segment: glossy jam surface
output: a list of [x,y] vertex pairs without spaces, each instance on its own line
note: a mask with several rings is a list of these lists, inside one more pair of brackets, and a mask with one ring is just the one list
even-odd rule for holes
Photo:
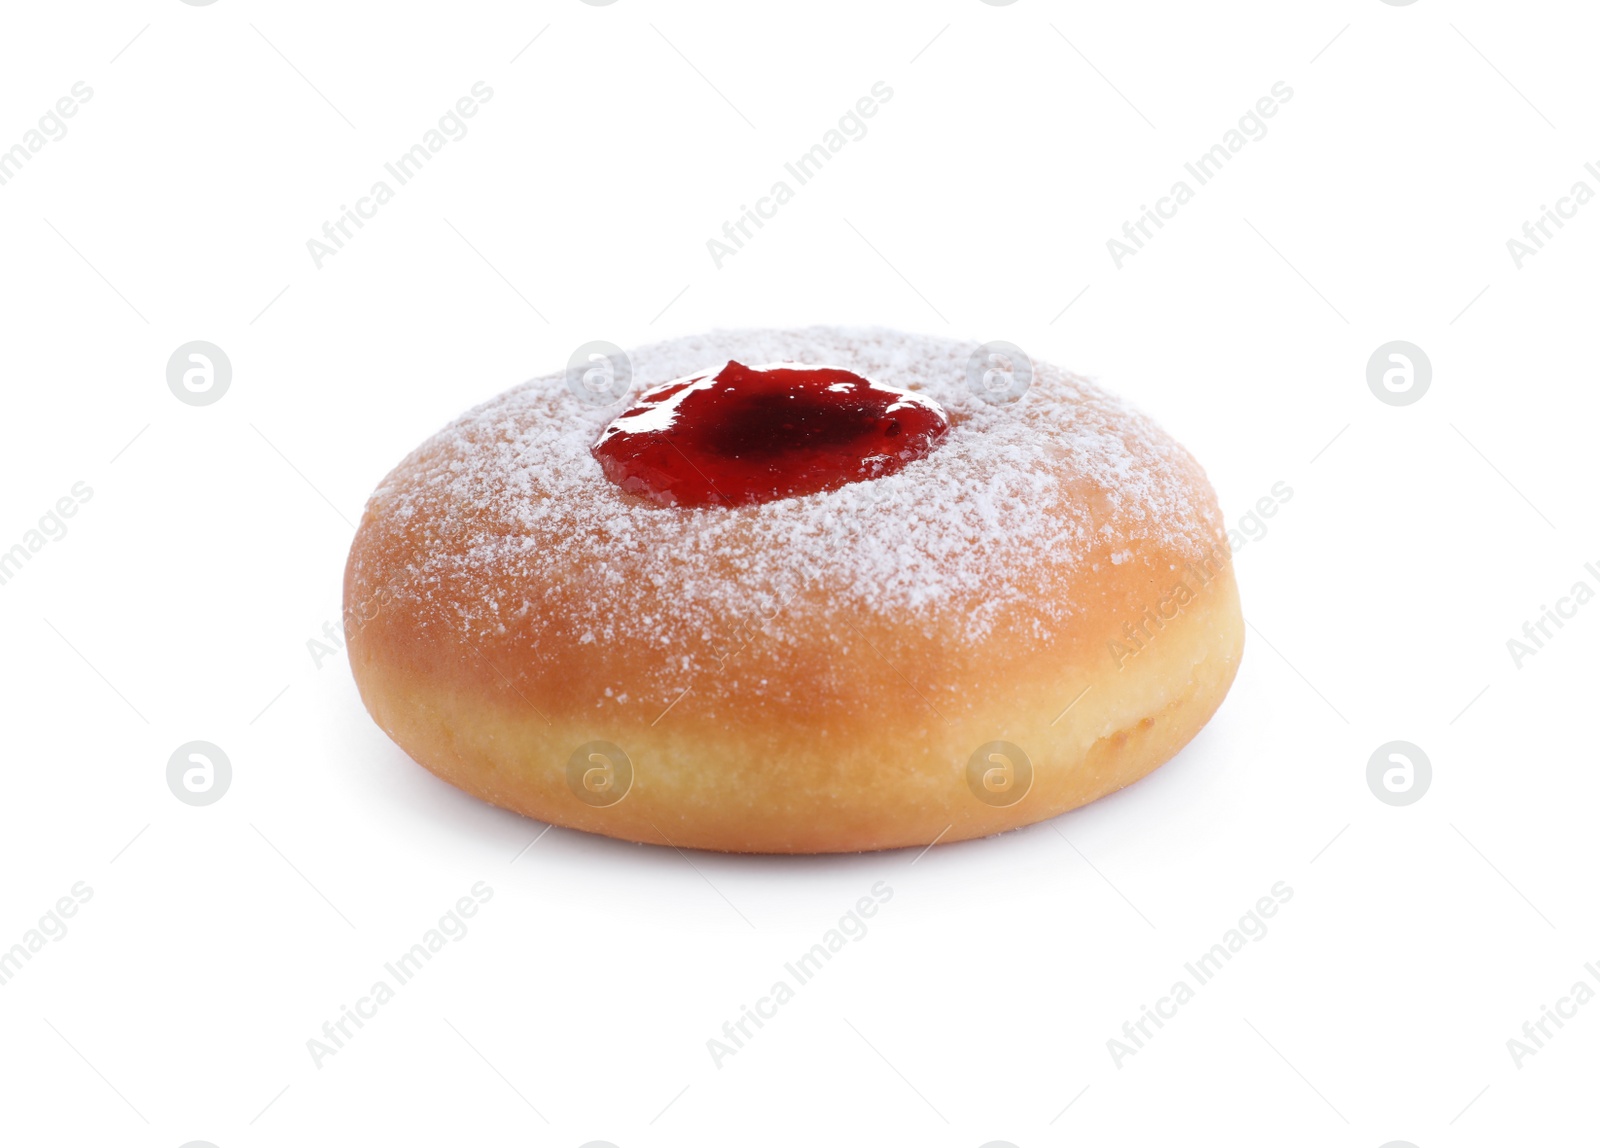
[[662,506],[748,505],[820,492],[888,475],[929,454],[949,429],[948,417],[938,404],[915,393],[884,386],[840,368],[791,364],[750,367],[731,361],[721,368],[666,383],[643,392],[636,403],[606,427],[592,451],[608,478],[629,493]]

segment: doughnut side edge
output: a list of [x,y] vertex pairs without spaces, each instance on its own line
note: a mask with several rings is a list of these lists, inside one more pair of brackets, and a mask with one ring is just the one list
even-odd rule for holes
[[[618,804],[594,808],[573,796],[566,771],[571,752],[597,737],[592,720],[582,713],[537,712],[512,692],[487,693],[450,665],[454,655],[465,665],[470,655],[430,645],[430,657],[396,647],[407,640],[404,619],[381,613],[382,568],[358,534],[346,571],[347,649],[362,701],[382,730],[413,759],[447,782],[490,803],[551,823],[636,842],[730,852],[797,854],[867,851],[966,840],[1025,826],[1087,804],[1147,776],[1183,748],[1215,714],[1235,677],[1243,646],[1243,625],[1230,555],[1220,560],[1199,591],[1146,645],[1116,661],[1108,651],[1128,642],[1129,603],[1166,601],[1154,572],[1175,567],[1174,555],[1157,549],[1116,570],[1109,584],[1117,601],[1047,668],[944,730],[932,732],[920,713],[896,720],[876,710],[822,753],[798,730],[724,711],[718,728],[685,719],[615,734],[632,759],[633,787]],[[1017,804],[994,807],[974,798],[967,771],[969,754],[991,734],[1028,746],[1033,772],[1031,791]],[[891,650],[895,659],[916,657],[913,647]],[[364,623],[363,595],[378,609]],[[992,652],[980,646],[971,652],[976,664]],[[814,666],[793,668],[798,681]]]

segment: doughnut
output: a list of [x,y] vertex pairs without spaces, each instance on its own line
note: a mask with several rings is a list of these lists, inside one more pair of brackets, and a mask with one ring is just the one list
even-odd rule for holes
[[350,550],[344,578],[344,623],[352,675],[371,718],[413,761],[481,800],[551,824],[641,843],[729,852],[807,854],[923,847],[991,835],[1053,817],[1132,784],[1178,753],[1220,707],[1242,656],[1243,624],[1222,515],[1201,466],[1153,422],[1090,382],[1011,347],[858,328],[723,331],[600,354],[512,389],[466,413],[404,458],[371,495]]

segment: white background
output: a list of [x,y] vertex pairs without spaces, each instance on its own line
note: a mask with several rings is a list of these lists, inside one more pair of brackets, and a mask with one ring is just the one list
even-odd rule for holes
[[[94,895],[0,993],[0,1138],[37,1145],[678,1144],[1382,1144],[1574,1143],[1592,1121],[1600,1005],[1588,1005],[1519,1069],[1505,1044],[1599,960],[1592,713],[1600,606],[1588,606],[1519,670],[1505,644],[1600,560],[1592,513],[1597,206],[1588,206],[1518,271],[1505,243],[1599,161],[1593,11],[1581,3],[1055,4],[645,4],[124,3],[8,5],[0,25],[0,147],[10,147],[80,79],[94,96],[0,193],[4,378],[0,550],[17,542],[79,480],[94,497],[0,592],[6,779],[0,817],[0,948],[14,944],[78,880]],[[1044,825],[930,852],[796,859],[687,855],[550,830],[471,801],[412,764],[363,713],[342,654],[316,665],[306,643],[339,617],[342,561],[366,494],[406,451],[460,411],[604,338],[626,347],[715,326],[863,323],[1020,344],[1035,356],[1097,375],[1158,419],[1205,464],[1232,523],[1281,480],[1295,494],[1236,558],[1250,631],[1240,678],[1216,719],[1180,757],[1129,790]],[[1120,271],[1105,244],[1280,79],[1295,95],[1252,143]],[[870,928],[720,1069],[705,1046],[878,880],[894,891]],[[893,101],[720,271],[705,242],[881,79]],[[480,79],[495,95],[431,164],[319,271],[305,244]],[[320,1069],[305,1045],[479,880],[495,891],[470,927]],[[1295,891],[1269,928],[1120,1068],[1106,1045],[1279,880]],[[167,756],[194,738],[222,746],[235,774],[221,802],[192,809],[167,790]],[[1395,738],[1423,747],[1435,773],[1422,801],[1393,809],[1366,788],[1368,755]],[[193,338],[222,346],[235,376],[215,406],[184,406],[166,387],[167,357]],[[1392,338],[1426,350],[1434,382],[1415,406],[1385,406],[1366,387],[1367,357]]]

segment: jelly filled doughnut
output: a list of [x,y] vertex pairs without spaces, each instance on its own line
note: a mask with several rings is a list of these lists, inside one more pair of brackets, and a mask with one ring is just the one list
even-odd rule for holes
[[870,329],[725,331],[643,347],[593,378],[574,370],[530,381],[470,411],[408,455],[370,497],[344,572],[349,660],[364,703],[380,727],[417,762],[470,794],[543,821],[633,841],[734,852],[813,853],[884,849],[974,838],[1050,818],[1130,784],[1173,756],[1208,722],[1233,682],[1244,629],[1220,511],[1201,467],[1156,425],[1087,381],[1009,348]]

